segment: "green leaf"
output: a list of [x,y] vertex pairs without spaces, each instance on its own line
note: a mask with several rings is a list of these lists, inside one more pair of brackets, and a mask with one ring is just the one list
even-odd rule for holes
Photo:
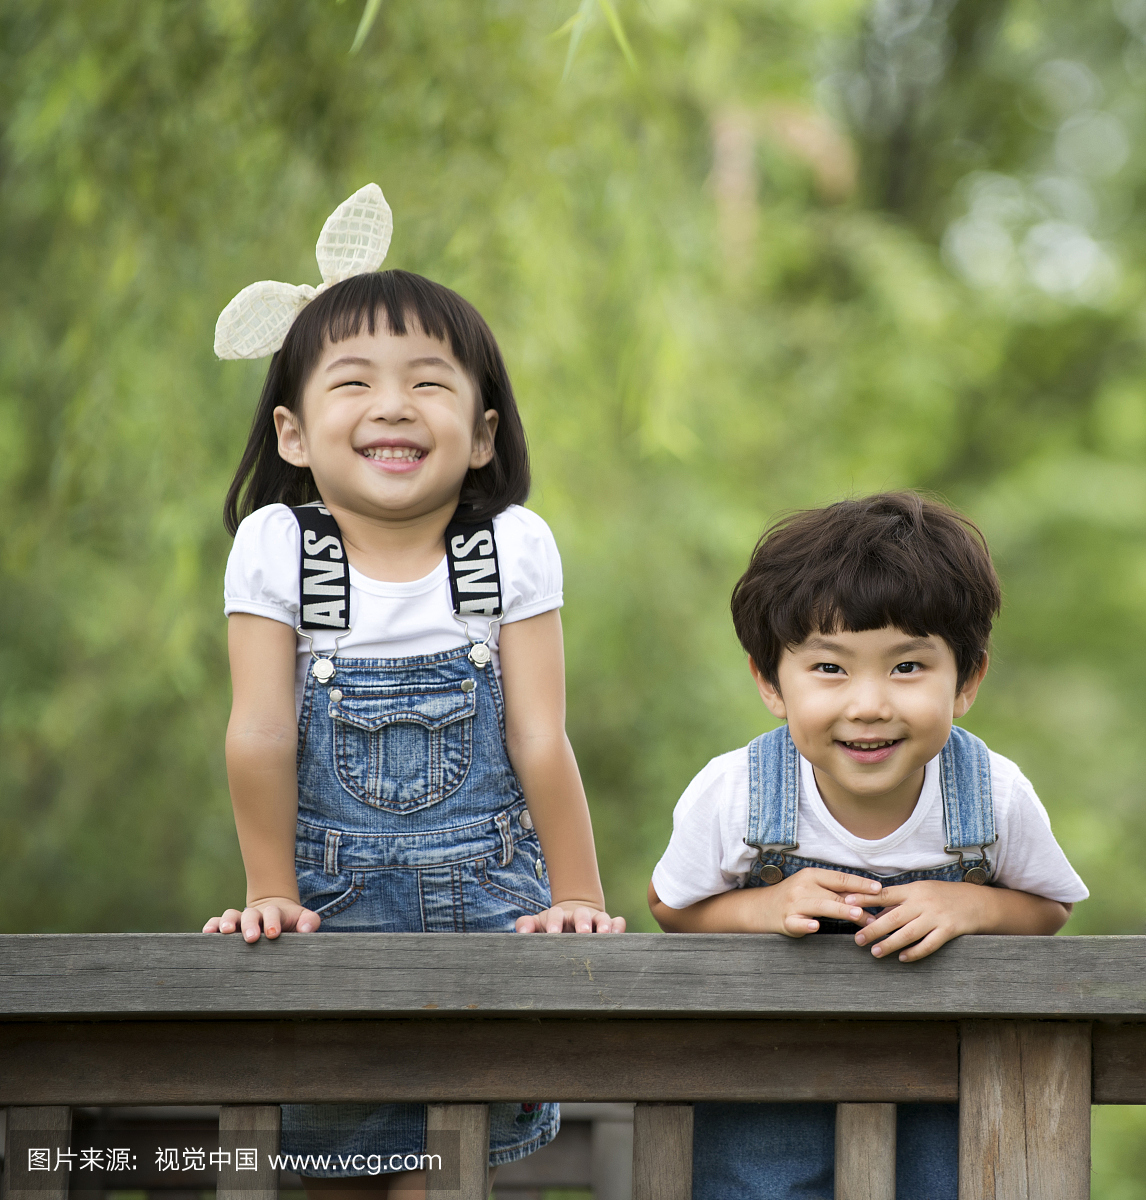
[[570,42],[562,74],[562,82],[565,82],[569,75],[578,49],[585,32],[590,22],[594,8],[593,0],[582,0],[577,13],[561,27],[564,31],[567,27],[571,33]]
[[365,7],[356,32],[349,54],[354,55],[360,50],[373,25],[381,7],[381,0],[367,0]]
[[638,69],[636,59],[619,16],[611,0],[598,0],[600,9],[604,14],[616,41],[631,70],[635,73]]

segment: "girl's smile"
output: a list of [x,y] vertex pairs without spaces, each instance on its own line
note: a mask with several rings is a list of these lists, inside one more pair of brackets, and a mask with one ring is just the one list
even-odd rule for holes
[[373,466],[386,473],[400,474],[413,472],[424,462],[427,452],[425,448],[409,441],[398,439],[379,439],[359,449],[359,453],[370,461]]

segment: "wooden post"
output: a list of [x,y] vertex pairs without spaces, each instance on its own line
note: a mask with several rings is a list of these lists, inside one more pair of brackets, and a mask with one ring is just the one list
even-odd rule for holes
[[1091,1027],[1087,1022],[965,1021],[960,1028],[960,1137],[959,1200],[1089,1200],[1090,1174]]
[[[269,1156],[279,1153],[281,1122],[281,1108],[276,1105],[223,1105],[220,1109],[219,1124],[220,1148],[231,1153],[231,1162],[220,1167],[216,1194],[217,1200],[278,1200],[278,1171],[270,1166]],[[253,1156],[254,1168],[249,1167]]]
[[433,1152],[433,1135],[457,1132],[459,1139],[459,1186],[457,1190],[435,1185],[432,1170],[428,1178],[428,1194],[452,1200],[487,1200],[489,1192],[488,1171],[489,1145],[489,1107],[485,1104],[432,1104],[427,1106],[427,1152]]
[[[5,1135],[5,1160],[0,1192],[4,1200],[67,1200],[70,1180],[76,1173],[77,1163],[73,1162],[70,1170],[62,1166],[57,1170],[56,1151],[68,1152],[71,1129],[71,1108],[64,1106],[8,1107]],[[42,1174],[37,1173],[35,1190],[15,1186],[17,1173],[27,1182],[28,1154],[32,1147],[47,1151],[51,1170]]]
[[836,1112],[835,1167],[835,1200],[896,1200],[896,1105],[883,1103],[839,1103]]
[[692,1200],[692,1157],[693,1111],[691,1105],[638,1103],[634,1110],[633,1200]]

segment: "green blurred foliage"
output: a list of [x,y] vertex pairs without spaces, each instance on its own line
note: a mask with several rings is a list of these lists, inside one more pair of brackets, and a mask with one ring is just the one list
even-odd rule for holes
[[[1035,0],[653,0],[616,3],[631,66],[603,5],[566,0],[390,0],[352,57],[362,6],[323,1],[0,0],[0,504],[0,838],[5,930],[189,929],[242,890],[221,758],[228,690],[220,591],[228,544],[219,512],[243,443],[265,364],[216,363],[210,350],[215,316],[235,291],[258,278],[318,282],[312,248],[325,215],[364,181],[380,182],[396,214],[390,264],[422,272],[463,292],[487,315],[511,364],[535,458],[534,507],[551,522],[565,557],[571,732],[590,794],[610,904],[647,929],[644,890],[682,787],[706,761],[768,727],[728,620],[727,596],[765,522],[779,511],[891,486],[931,488],[983,523],[1007,593],[989,682],[967,724],[1024,767],[1091,891],[1070,932],[1142,932],[1146,918],[1146,751],[1137,722],[1146,702],[1146,278],[1140,208],[1146,180],[1146,0],[1087,5]],[[1143,1168],[1127,1158],[1103,1194],[1135,1196]],[[1103,1146],[1135,1115],[1096,1117]]]

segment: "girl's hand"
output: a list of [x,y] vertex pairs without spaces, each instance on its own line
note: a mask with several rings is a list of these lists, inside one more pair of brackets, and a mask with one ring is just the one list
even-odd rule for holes
[[257,942],[262,931],[271,941],[284,932],[310,933],[318,930],[321,919],[316,913],[302,906],[298,900],[287,897],[266,897],[251,902],[241,913],[235,909],[228,909],[219,917],[211,918],[204,926],[202,932],[230,934],[240,930],[247,943]]
[[610,917],[608,913],[600,910],[590,901],[568,900],[555,902],[550,908],[535,915],[522,916],[515,922],[515,933],[560,933],[565,932],[588,933],[624,933],[627,921],[622,917]]

